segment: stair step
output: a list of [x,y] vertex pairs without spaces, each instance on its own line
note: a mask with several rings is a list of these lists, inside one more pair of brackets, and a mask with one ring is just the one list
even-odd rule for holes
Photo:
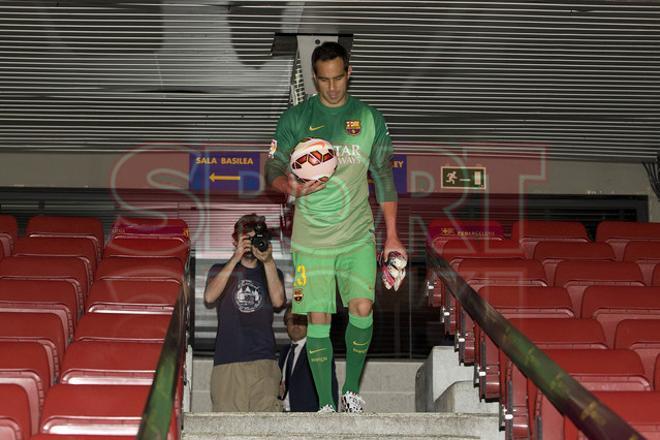
[[[324,440],[330,438],[338,440],[377,440],[381,439],[390,440],[400,439],[411,440],[476,440],[480,437],[468,436],[446,436],[442,435],[408,436],[403,437],[399,434],[395,435],[365,435],[361,434],[353,435],[335,435],[329,436],[326,434],[306,434],[308,435],[287,434],[285,439],[296,440]],[[242,436],[210,434],[183,434],[183,440],[216,440],[220,439],[225,440],[265,440],[282,439],[281,435],[253,436]]]
[[186,439],[206,440],[212,438],[242,439],[285,438],[303,439],[336,438],[373,438],[430,439],[434,438],[447,439],[471,438],[494,439],[501,438],[498,427],[498,416],[490,414],[422,413],[355,414],[277,413],[187,413],[184,422]]

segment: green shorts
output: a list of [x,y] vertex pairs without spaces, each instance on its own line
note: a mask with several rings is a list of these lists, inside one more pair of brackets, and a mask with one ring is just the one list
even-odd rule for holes
[[296,251],[292,252],[294,268],[293,297],[293,313],[302,314],[313,312],[336,313],[336,290],[337,286],[343,303],[346,307],[351,299],[364,298],[373,301],[376,277],[376,252],[374,240],[370,240],[359,245],[332,253],[325,249],[317,251],[305,252]]

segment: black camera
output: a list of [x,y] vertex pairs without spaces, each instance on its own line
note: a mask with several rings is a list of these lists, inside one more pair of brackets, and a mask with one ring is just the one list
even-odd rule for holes
[[251,238],[251,245],[253,246],[261,252],[263,252],[267,250],[271,239],[271,235],[265,223],[257,223],[254,227],[255,234]]

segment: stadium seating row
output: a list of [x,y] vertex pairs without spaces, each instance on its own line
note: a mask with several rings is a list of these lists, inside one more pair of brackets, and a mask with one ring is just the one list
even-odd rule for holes
[[[64,440],[69,436],[97,434],[135,435],[139,424],[173,310],[184,283],[189,251],[187,226],[178,220],[163,227],[157,220],[146,220],[142,228],[138,222],[121,220],[114,224],[112,237],[103,250],[103,232],[97,219],[45,218],[32,218],[27,229],[29,237],[19,238],[15,227],[9,234],[0,234],[4,257],[0,261],[0,401],[12,401],[11,408],[0,405],[0,438],[53,438]],[[177,438],[180,425],[182,382],[179,376],[178,397],[171,423],[170,438]],[[0,232],[5,224],[16,225],[11,216],[0,216]]]
[[[637,415],[625,410],[627,401],[631,399],[652,403],[660,393],[660,266],[660,225],[603,221],[598,227],[595,243],[590,241],[583,226],[575,222],[545,222],[523,221],[514,224],[511,241],[506,239],[498,222],[449,222],[441,220],[429,226],[431,233],[430,248],[444,259],[491,306],[498,311],[561,367],[589,389],[614,402],[612,408],[622,408],[621,414],[643,433],[657,433],[660,426],[660,412],[654,418],[646,410]],[[435,304],[441,304],[446,332],[454,335],[461,361],[474,364],[481,397],[488,399],[500,399],[507,438],[578,438],[579,432],[569,420],[562,422],[562,416],[479,327],[475,325],[443,287],[435,284]]]

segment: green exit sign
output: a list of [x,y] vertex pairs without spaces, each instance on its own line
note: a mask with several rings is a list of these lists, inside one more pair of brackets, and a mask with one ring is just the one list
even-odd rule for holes
[[486,189],[486,167],[441,167],[441,173],[442,179],[441,188],[456,189],[460,188],[465,189]]

